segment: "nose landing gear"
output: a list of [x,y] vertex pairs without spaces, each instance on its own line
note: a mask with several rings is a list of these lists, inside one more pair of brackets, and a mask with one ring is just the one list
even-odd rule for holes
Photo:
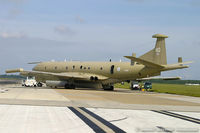
[[65,84],[65,89],[75,89],[76,88],[74,84]]

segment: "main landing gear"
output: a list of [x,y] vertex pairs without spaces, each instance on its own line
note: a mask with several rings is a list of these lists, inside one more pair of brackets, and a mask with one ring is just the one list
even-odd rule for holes
[[74,84],[65,84],[64,88],[65,86],[65,89],[75,89],[76,88]]
[[107,91],[113,91],[114,90],[114,86],[104,86],[103,89]]

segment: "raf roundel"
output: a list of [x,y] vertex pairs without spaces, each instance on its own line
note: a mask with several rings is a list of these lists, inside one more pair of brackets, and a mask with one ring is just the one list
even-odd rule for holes
[[120,67],[119,68],[118,66],[117,71],[120,71]]

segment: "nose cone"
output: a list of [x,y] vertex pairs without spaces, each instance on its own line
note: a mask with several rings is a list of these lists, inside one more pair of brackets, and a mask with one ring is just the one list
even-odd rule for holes
[[36,66],[31,69],[34,71],[36,71]]
[[34,66],[36,67],[32,67],[34,68],[31,70],[36,71],[38,70],[38,65]]

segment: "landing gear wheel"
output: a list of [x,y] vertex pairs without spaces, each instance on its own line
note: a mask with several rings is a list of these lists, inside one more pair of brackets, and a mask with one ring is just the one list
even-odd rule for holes
[[114,86],[110,86],[102,88],[107,91],[113,91],[114,90]]
[[70,87],[72,88],[70,89],[75,89],[75,85],[72,84]]
[[69,84],[65,84],[64,88],[65,86],[65,89],[69,89]]
[[42,83],[39,82],[37,85],[38,87],[42,87]]
[[73,84],[65,84],[64,88],[65,86],[65,89],[75,89],[75,85]]

